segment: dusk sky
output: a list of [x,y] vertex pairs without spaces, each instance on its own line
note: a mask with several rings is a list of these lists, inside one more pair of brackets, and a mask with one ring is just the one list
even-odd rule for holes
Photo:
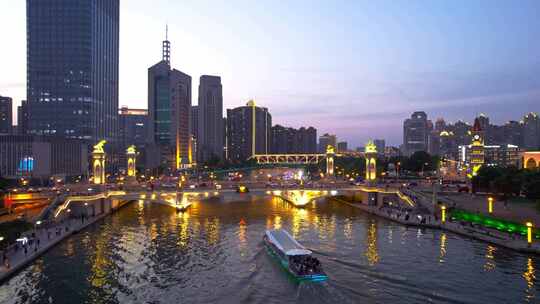
[[[369,138],[385,138],[390,144],[399,145],[402,141],[402,122],[415,110],[425,110],[431,120],[442,116],[448,121],[462,120],[471,121],[476,114],[484,112],[496,123],[519,119],[528,111],[540,112],[540,1],[287,1],[280,5],[275,1],[212,1],[121,0],[120,71],[120,105],[147,108],[147,68],[161,59],[161,42],[165,36],[165,24],[169,23],[169,39],[172,44],[172,66],[193,77],[193,104],[197,104],[198,77],[203,74],[222,76],[225,109],[242,105],[252,98],[260,105],[269,108],[274,123],[293,127],[315,126],[320,134],[330,132],[349,142],[350,147],[361,145]],[[16,105],[26,98],[26,43],[25,0],[0,0],[0,21],[2,53],[0,57],[0,95],[13,97]]]

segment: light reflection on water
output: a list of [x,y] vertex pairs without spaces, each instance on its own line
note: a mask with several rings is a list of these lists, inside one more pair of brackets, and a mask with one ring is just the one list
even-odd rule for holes
[[[177,212],[170,207],[137,201],[102,222],[69,238],[0,287],[0,303],[63,303],[86,303],[133,302],[174,303],[180,298],[186,303],[226,303],[251,302],[280,303],[294,301],[300,303],[401,303],[446,302],[475,303],[480,302],[501,303],[538,302],[538,285],[535,273],[537,257],[524,255],[441,231],[409,228],[367,215],[350,207],[320,200],[303,208],[297,208],[279,199],[243,195],[241,201],[237,196],[231,195],[223,199],[212,198],[195,200],[187,212]],[[265,229],[284,228],[319,257],[330,278],[328,282],[321,284],[299,285],[291,281],[264,249],[261,239]]]
[[439,261],[440,263],[444,263],[444,258],[446,254],[446,248],[447,240],[447,236],[445,232],[442,232],[440,235],[440,248]]
[[380,258],[379,256],[377,244],[377,224],[374,220],[374,222],[370,223],[368,229],[367,228],[366,247],[365,255],[367,258],[368,262],[370,266],[372,266],[378,263]]

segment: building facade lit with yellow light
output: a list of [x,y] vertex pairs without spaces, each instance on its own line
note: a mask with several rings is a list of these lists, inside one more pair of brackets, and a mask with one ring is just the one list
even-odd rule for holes
[[271,140],[272,118],[267,108],[256,106],[255,100],[251,100],[244,106],[231,109],[227,109],[226,132],[227,155],[229,160],[233,162],[240,162],[245,160],[256,154],[267,154],[271,152]]
[[147,154],[158,154],[147,158],[155,161],[147,161],[147,166],[151,168],[164,164],[173,169],[189,168],[193,160],[190,130],[190,121],[192,97],[192,81],[191,76],[171,67],[170,62],[170,42],[166,39],[163,43],[163,55],[162,60],[148,69],[148,132],[147,142],[149,146]]
[[484,145],[484,133],[480,125],[480,120],[476,117],[472,131],[472,142],[470,147],[469,166],[469,175],[475,176],[478,170],[483,166],[485,162],[484,151],[485,150]]

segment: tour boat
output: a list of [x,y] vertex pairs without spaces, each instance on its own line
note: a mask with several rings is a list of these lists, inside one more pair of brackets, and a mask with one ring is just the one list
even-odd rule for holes
[[277,229],[275,230],[267,230],[263,238],[264,243],[272,254],[278,258],[282,266],[293,276],[300,281],[311,281],[318,282],[327,280],[327,276],[323,270],[320,262],[316,258],[312,257],[312,252],[300,244],[286,231],[282,229]]

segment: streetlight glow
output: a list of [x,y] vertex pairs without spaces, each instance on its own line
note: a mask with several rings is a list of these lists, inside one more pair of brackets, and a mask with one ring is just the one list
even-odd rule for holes
[[446,222],[446,206],[441,206],[441,222],[444,223]]
[[532,243],[532,230],[533,224],[531,222],[527,222],[526,224],[527,228],[527,240],[529,247]]
[[488,197],[488,213],[490,213],[490,215],[493,211],[493,197]]

